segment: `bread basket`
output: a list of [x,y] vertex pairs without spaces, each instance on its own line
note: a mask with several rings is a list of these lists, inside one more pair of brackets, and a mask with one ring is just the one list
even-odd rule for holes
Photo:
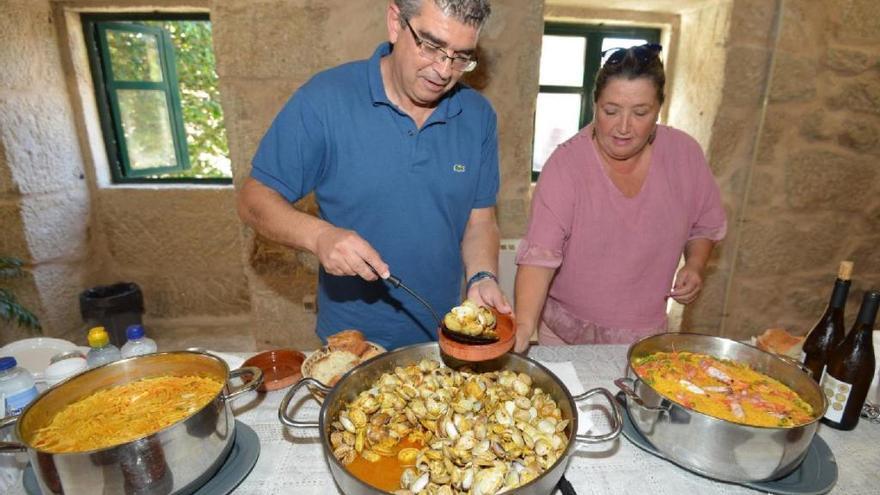
[[[310,354],[303,362],[301,368],[303,378],[316,378],[314,375],[314,365],[334,351],[325,346]],[[326,393],[314,387],[310,386],[308,388],[313,396],[319,403],[323,401]],[[386,352],[385,348],[372,342],[367,341],[366,343],[371,348],[366,352],[377,351],[381,354]],[[351,368],[339,372],[340,376],[345,374],[350,370],[375,356],[375,355],[365,359],[358,360]],[[333,387],[329,384],[324,384],[331,388]]]

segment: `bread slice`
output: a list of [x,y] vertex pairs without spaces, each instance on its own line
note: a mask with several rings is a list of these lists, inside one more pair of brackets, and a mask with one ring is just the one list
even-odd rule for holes
[[757,346],[761,349],[770,352],[791,357],[796,359],[799,358],[803,343],[805,337],[791,335],[785,329],[779,328],[769,328],[762,333],[756,340]]
[[370,348],[369,344],[367,343],[363,334],[359,330],[349,329],[337,333],[328,337],[328,348],[333,351],[347,351],[359,356]]
[[327,352],[327,353],[313,364],[311,370],[311,376],[328,386],[332,386],[345,373],[356,366],[360,361],[360,357],[352,352],[341,350]]

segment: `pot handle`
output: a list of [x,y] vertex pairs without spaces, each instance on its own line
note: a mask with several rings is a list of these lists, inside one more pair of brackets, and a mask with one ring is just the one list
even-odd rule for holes
[[603,395],[607,400],[610,406],[611,412],[611,431],[605,434],[597,435],[576,434],[575,436],[578,441],[589,443],[598,443],[614,439],[621,433],[623,425],[620,409],[613,396],[607,389],[599,387],[587,391],[582,394],[572,397],[576,403],[585,400],[594,395],[599,394]]
[[816,379],[813,376],[812,370],[807,367],[803,363],[796,359],[792,357],[785,355],[777,354],[776,357],[780,358],[785,362],[797,367],[804,372],[810,377]]
[[316,421],[299,421],[288,415],[289,403],[299,389],[308,384],[315,387],[325,394],[330,391],[333,387],[328,387],[318,380],[311,378],[303,378],[287,391],[280,404],[278,412],[278,419],[285,425],[297,428],[318,428],[320,424]]
[[658,406],[656,407],[647,405],[635,391],[633,387],[635,382],[632,378],[619,378],[614,380],[615,385],[628,397],[634,402],[643,408],[652,411],[669,411],[668,407]]
[[229,395],[221,395],[221,400],[226,401],[230,401],[244,393],[255,390],[262,384],[263,378],[263,373],[260,368],[250,366],[248,367],[242,367],[229,371],[229,378],[239,377],[243,375],[251,375],[251,379],[238,389],[234,389]]
[[[13,453],[26,452],[27,448],[22,444],[14,442],[0,442],[0,454]],[[18,414],[17,415],[9,416],[0,419],[0,430],[17,422],[19,418]]]

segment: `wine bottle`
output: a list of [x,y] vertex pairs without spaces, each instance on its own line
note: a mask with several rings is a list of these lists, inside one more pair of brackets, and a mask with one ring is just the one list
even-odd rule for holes
[[842,342],[846,334],[844,320],[844,311],[850,285],[853,266],[852,261],[844,261],[840,263],[838,274],[831,296],[830,301],[823,314],[804,340],[800,361],[811,371],[812,378],[818,382],[821,378],[829,356],[830,352]]
[[865,293],[857,318],[852,328],[841,344],[832,351],[821,382],[821,387],[829,403],[822,422],[835,429],[851,430],[856,426],[873,377],[875,358],[873,350],[873,329],[880,303],[880,292],[871,290]]

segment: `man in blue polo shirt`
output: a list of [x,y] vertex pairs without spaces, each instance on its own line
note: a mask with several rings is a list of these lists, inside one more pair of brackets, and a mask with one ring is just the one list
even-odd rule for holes
[[[382,43],[369,60],[353,62],[317,74],[293,95],[267,131],[253,160],[253,171],[239,192],[239,212],[242,219],[265,237],[286,245],[314,253],[320,261],[317,334],[322,338],[348,328],[358,328],[371,340],[390,349],[436,338],[437,324],[429,311],[408,295],[384,281],[392,272],[442,314],[460,303],[463,275],[467,277],[467,298],[509,314],[510,308],[496,281],[499,236],[494,210],[499,181],[496,116],[487,99],[458,82],[464,72],[474,69],[478,34],[490,10],[487,0],[391,0],[387,8],[386,21],[390,43]],[[291,203],[314,190],[321,218],[297,211]]]

